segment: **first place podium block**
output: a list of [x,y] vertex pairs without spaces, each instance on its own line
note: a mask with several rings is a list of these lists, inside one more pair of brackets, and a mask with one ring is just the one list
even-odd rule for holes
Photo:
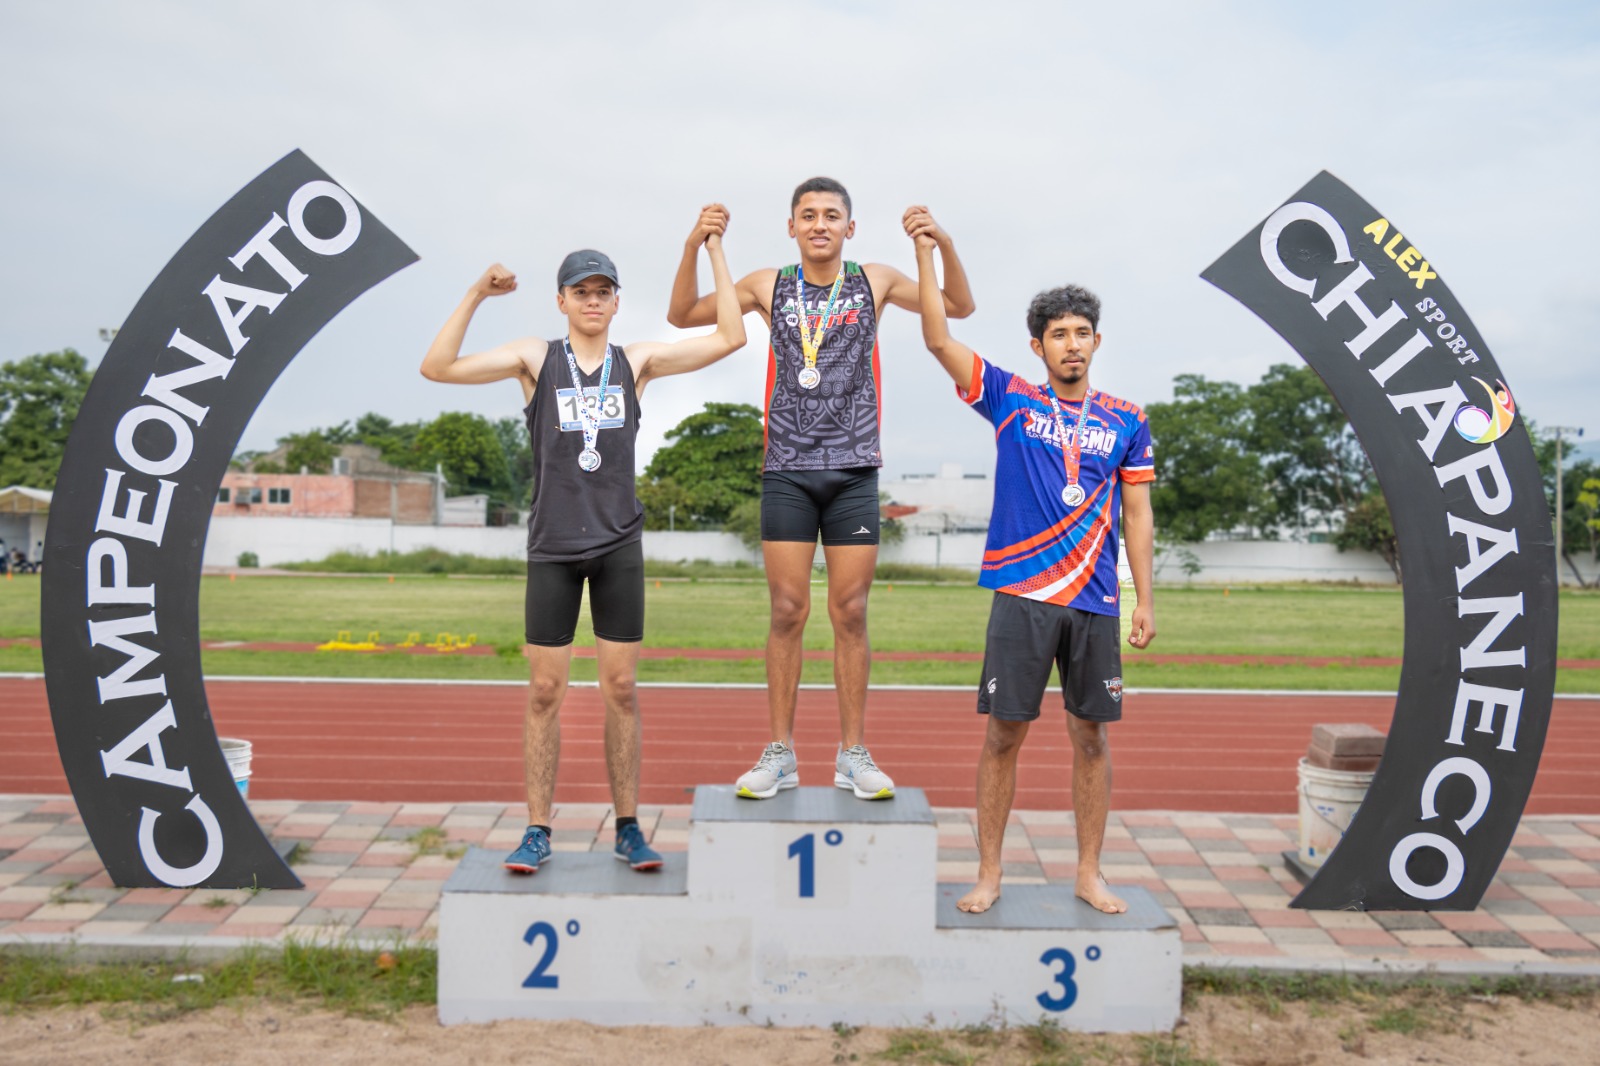
[[441,907],[439,1011],[443,1023],[507,1018],[580,1019],[602,1024],[959,1025],[1050,1019],[1089,1032],[1167,1029],[1178,1019],[1182,948],[1176,923],[1142,888],[1119,888],[1131,906],[1127,915],[1104,916],[1073,897],[1070,886],[1012,885],[988,914],[967,916],[954,906],[961,890],[936,884],[937,834],[933,814],[921,790],[903,788],[894,800],[866,802],[838,789],[798,788],[764,801],[740,800],[729,786],[701,786],[695,793],[688,856],[669,855],[665,870],[636,873],[606,854],[560,852],[534,877],[517,877],[500,868],[501,856],[473,848],[446,884]]

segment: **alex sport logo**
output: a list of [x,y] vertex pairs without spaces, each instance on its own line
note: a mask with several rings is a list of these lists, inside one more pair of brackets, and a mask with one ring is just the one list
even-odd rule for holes
[[1496,381],[1500,387],[1497,391],[1480,378],[1472,377],[1488,394],[1490,410],[1464,405],[1457,410],[1453,420],[1457,432],[1471,443],[1486,444],[1497,440],[1508,431],[1515,418],[1516,406],[1504,381]]
[[[1024,410],[1025,420],[1023,429],[1027,436],[1047,443],[1059,449],[1063,448],[1063,435],[1052,412],[1042,412],[1029,408]],[[1110,457],[1116,448],[1118,436],[1115,430],[1094,426],[1086,426],[1080,439],[1080,452],[1096,454],[1105,457]]]

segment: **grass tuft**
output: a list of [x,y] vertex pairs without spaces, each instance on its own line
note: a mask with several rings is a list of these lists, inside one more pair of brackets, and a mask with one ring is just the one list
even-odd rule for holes
[[434,826],[426,826],[418,829],[404,839],[413,849],[413,860],[426,855],[442,855],[447,858],[457,859],[463,856],[466,850],[465,845],[450,845],[447,833],[441,828]]
[[150,1021],[217,1006],[241,999],[305,1002],[359,1016],[386,1018],[408,1006],[436,1002],[437,955],[429,948],[396,943],[381,947],[336,946],[289,940],[279,952],[248,948],[223,962],[201,965],[181,959],[141,963],[85,964],[65,954],[0,953],[0,1007],[8,1011],[43,1007],[109,1004]]

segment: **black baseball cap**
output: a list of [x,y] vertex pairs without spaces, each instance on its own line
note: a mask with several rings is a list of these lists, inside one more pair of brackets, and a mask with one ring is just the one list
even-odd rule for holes
[[562,262],[558,271],[558,289],[575,284],[587,277],[600,276],[608,279],[619,289],[620,283],[616,267],[610,258],[603,253],[592,249],[582,249],[568,254]]

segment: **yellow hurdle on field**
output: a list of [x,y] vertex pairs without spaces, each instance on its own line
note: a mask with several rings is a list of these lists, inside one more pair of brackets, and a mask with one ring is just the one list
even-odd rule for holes
[[321,651],[372,651],[381,650],[380,635],[379,631],[370,631],[365,641],[357,642],[352,640],[350,631],[341,629],[333,640],[317,645],[316,650]]

